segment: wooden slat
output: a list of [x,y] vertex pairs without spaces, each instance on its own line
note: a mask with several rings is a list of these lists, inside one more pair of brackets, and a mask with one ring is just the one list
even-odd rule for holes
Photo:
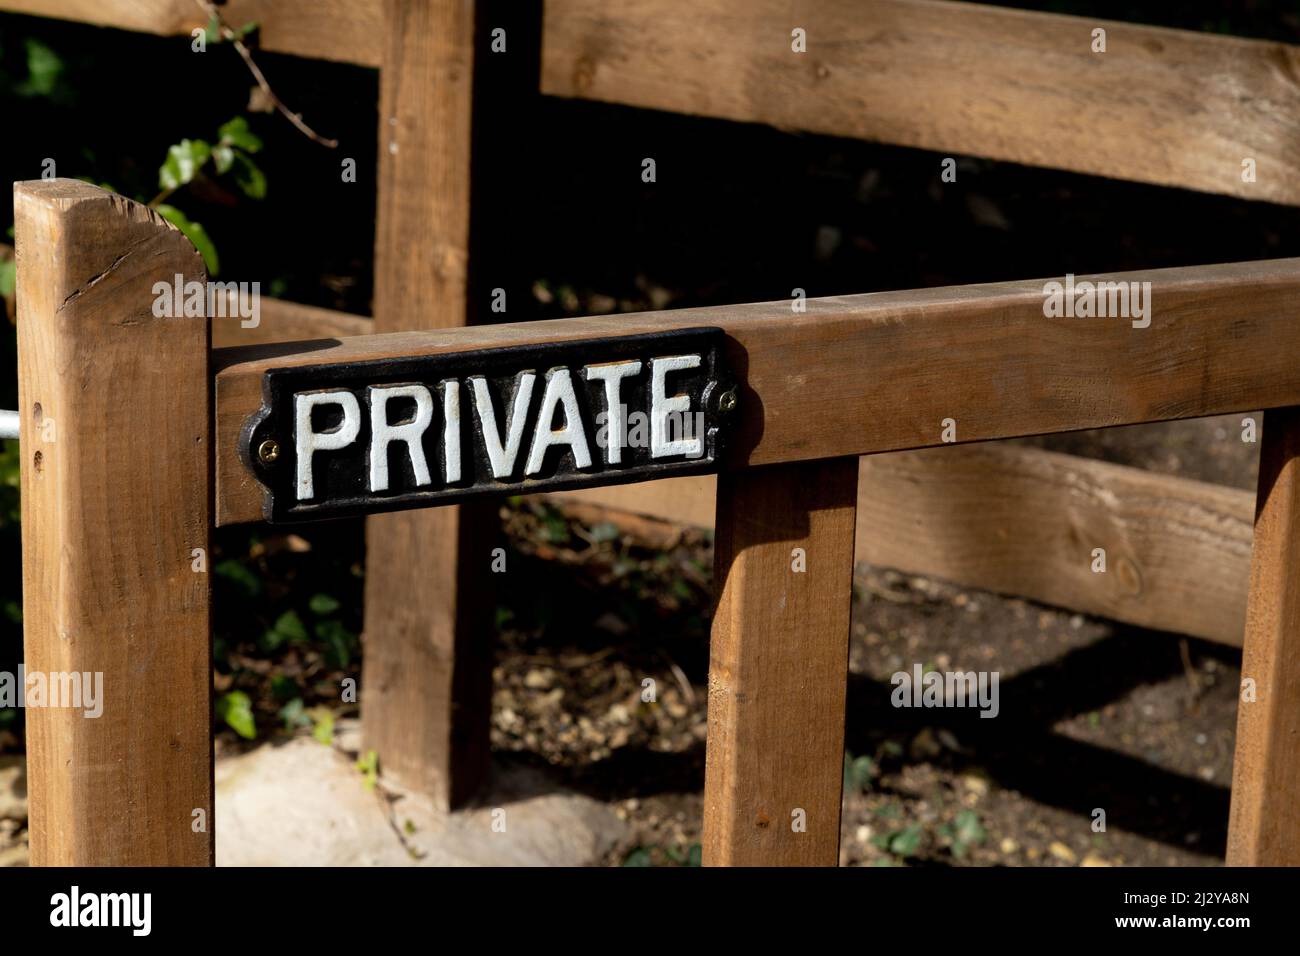
[[[738,120],[1292,204],[1300,202],[1300,49],[1292,45],[1142,25],[938,0],[823,0],[793,11],[786,0],[545,0],[542,89],[551,94]],[[258,20],[262,49],[377,67],[383,58],[382,0],[230,0],[224,16],[234,24]],[[168,35],[189,33],[204,17],[190,0],[0,0],[0,9]],[[797,26],[807,30],[807,54],[792,53],[790,31]],[[1107,30],[1107,53],[1091,52],[1092,29]],[[1242,182],[1242,160],[1256,159],[1257,182]]]
[[[785,127],[1278,202],[1300,202],[1300,49],[1289,45],[1116,22],[934,0],[826,0],[794,6],[786,0],[547,0],[542,87],[546,93]],[[1107,30],[1107,52],[1091,53],[1091,31],[1098,26]],[[806,29],[807,53],[791,52],[791,30]],[[1257,183],[1242,182],[1242,160],[1257,160]]]
[[374,330],[374,322],[370,318],[333,310],[304,305],[267,297],[260,300],[260,314],[258,324],[253,327],[244,327],[244,321],[237,317],[214,318],[212,324],[212,345],[218,348],[324,339],[371,334]]
[[1300,409],[1294,407],[1266,413],[1263,428],[1254,547],[1242,671],[1243,684],[1249,678],[1255,685],[1249,701],[1244,686],[1239,698],[1227,858],[1228,865],[1300,865],[1300,596]]
[[209,865],[212,858],[211,658],[208,567],[211,518],[207,323],[203,318],[155,317],[153,285],[181,273],[187,282],[206,280],[202,260],[181,234],[145,207],[75,180],[52,180],[15,185],[22,468],[23,612],[25,662],[27,673],[102,675],[101,714],[90,718],[83,707],[31,707],[26,714],[32,862],[38,865],[106,866]]
[[711,634],[703,846],[705,865],[837,865],[838,857],[857,471],[856,459],[835,460],[743,470],[719,479],[714,583],[719,595]]
[[[375,67],[379,66],[382,54],[382,0],[231,0],[220,7],[225,20],[236,28],[255,20],[259,25],[258,47],[269,51]],[[164,36],[184,35],[206,24],[206,15],[193,0],[0,0],[0,11],[35,15]]]
[[237,457],[239,431],[261,404],[261,374],[270,367],[349,361],[712,325],[728,332],[727,358],[743,380],[736,427],[724,465],[738,467],[941,445],[944,419],[954,419],[959,443],[1300,404],[1300,366],[1290,357],[1300,346],[1300,318],[1294,305],[1300,292],[1300,260],[1292,259],[1089,277],[1094,281],[1151,281],[1151,326],[1136,329],[1124,318],[1044,318],[1041,280],[810,300],[807,314],[794,315],[784,302],[346,338],[334,346],[269,357],[256,349],[218,351],[217,398],[217,499],[220,524],[259,519],[262,492]]
[[[368,747],[377,751],[385,774],[446,808],[461,805],[480,788],[488,771],[492,652],[489,629],[493,508],[480,504],[368,518],[364,633],[366,652],[362,723]],[[464,326],[468,317],[467,286],[475,15],[473,0],[387,0],[384,9],[385,58],[381,74],[379,191],[375,265],[375,326],[382,331]]]
[[[1186,634],[1237,647],[1242,645],[1250,567],[1254,493],[1040,449],[990,443],[867,456],[860,461],[856,560],[980,589],[1018,596],[1143,627]],[[713,527],[714,478],[704,476],[575,491],[550,496],[562,504],[594,505],[702,528]],[[1092,573],[1091,551],[1096,547],[1107,549],[1107,573]]]
[[[1242,644],[1252,531],[1252,493],[1113,464],[1027,448],[981,445],[863,457],[859,504],[859,558],[877,566],[897,568],[1000,593],[1011,594],[1140,626],[1191,635],[1235,646]],[[1092,551],[1106,549],[1106,572],[1094,573]]]

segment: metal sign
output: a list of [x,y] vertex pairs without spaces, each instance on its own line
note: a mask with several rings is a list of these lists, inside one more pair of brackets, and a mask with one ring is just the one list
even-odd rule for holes
[[262,409],[244,426],[240,455],[266,489],[264,512],[270,522],[290,522],[445,504],[484,494],[518,494],[610,484],[715,470],[726,423],[736,410],[737,392],[723,365],[721,329],[697,328],[650,334],[369,361],[272,369],[264,375]]

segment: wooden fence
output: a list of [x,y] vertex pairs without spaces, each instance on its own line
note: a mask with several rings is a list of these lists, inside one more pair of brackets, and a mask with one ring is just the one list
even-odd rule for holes
[[[261,492],[236,448],[268,370],[709,326],[721,328],[742,383],[736,438],[716,483],[719,605],[712,645],[705,860],[712,863],[835,863],[852,553],[878,561],[1246,647],[1243,671],[1259,683],[1259,702],[1240,708],[1229,862],[1300,862],[1300,764],[1285,752],[1300,731],[1300,682],[1291,581],[1294,422],[1287,408],[1300,405],[1300,374],[1292,361],[1297,260],[1167,270],[1112,279],[1153,282],[1151,328],[1044,319],[1041,281],[814,300],[800,317],[782,303],[478,328],[466,327],[475,7],[470,0],[233,1],[224,8],[231,21],[258,20],[263,48],[382,68],[375,320],[285,304],[266,307],[257,331],[216,323],[209,363],[206,324],[136,314],[158,276],[203,277],[192,249],[137,206],[73,183],[28,183],[16,191],[24,474],[26,653],[29,669],[103,671],[133,704],[98,721],[71,720],[50,709],[29,714],[33,860],[46,863],[207,863],[212,831],[191,824],[212,809],[206,579],[189,571],[212,526],[261,518]],[[1300,90],[1291,78],[1300,50],[1280,44],[934,0],[824,0],[795,23],[775,0],[547,0],[543,15],[542,92],[794,127],[1295,204]],[[486,769],[489,669],[466,578],[486,515],[477,504],[371,517],[369,560],[390,570],[367,576],[366,661],[365,733],[390,773],[448,806],[475,792]],[[1245,571],[1251,505],[1244,494],[1026,449],[944,448],[939,423],[954,418],[960,442],[1273,408],[1266,420],[1251,573]],[[985,489],[1031,490],[1032,515],[1083,515],[1125,551],[1143,586],[1125,591],[1044,548],[1059,535],[1012,515],[974,514],[957,527],[926,519],[966,476]],[[204,16],[186,0],[0,0],[0,8],[168,35],[189,32]],[[705,524],[712,481],[678,478],[685,498],[640,485],[570,494]],[[171,425],[120,445],[102,442],[107,422],[148,420],[157,394],[170,395]],[[961,547],[994,523],[1013,530],[993,553]],[[59,443],[44,448],[35,435],[43,414],[61,421]],[[807,58],[786,55],[793,25],[812,37]],[[810,556],[809,573],[792,580],[787,557],[798,546]],[[905,541],[877,532],[892,521],[922,531]],[[807,812],[808,833],[790,832],[789,808]],[[1104,59],[1088,50],[1096,27],[1109,35]],[[1080,483],[1115,495],[1080,502]],[[361,335],[293,347],[269,343]]]

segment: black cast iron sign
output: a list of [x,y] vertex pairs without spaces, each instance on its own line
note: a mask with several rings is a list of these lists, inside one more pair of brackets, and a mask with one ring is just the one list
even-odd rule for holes
[[586,487],[715,470],[725,422],[735,409],[737,392],[723,365],[721,329],[699,328],[659,333],[342,364],[273,369],[264,376],[262,410],[244,426],[240,454],[266,489],[264,514],[272,522],[302,521],[450,503],[483,494],[515,494]]

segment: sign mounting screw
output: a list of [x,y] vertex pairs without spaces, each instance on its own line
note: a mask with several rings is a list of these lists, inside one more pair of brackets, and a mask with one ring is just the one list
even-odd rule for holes
[[280,449],[277,441],[273,439],[266,439],[259,444],[258,451],[258,457],[263,464],[270,465],[277,461],[280,455]]
[[738,404],[738,399],[734,389],[728,389],[719,396],[718,405],[720,411],[725,414],[733,412]]

